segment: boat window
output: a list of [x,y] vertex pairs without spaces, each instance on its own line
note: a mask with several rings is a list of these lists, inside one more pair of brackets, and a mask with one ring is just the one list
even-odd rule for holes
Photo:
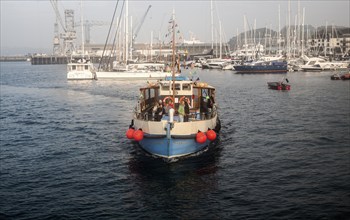
[[154,98],[155,96],[155,90],[154,89],[150,89],[150,98]]
[[85,65],[85,70],[88,70],[89,66],[87,65]]
[[162,90],[168,91],[169,89],[169,84],[168,83],[164,83],[163,85],[162,83]]
[[176,83],[175,86],[175,90],[181,90],[181,85]]
[[144,98],[145,100],[149,99],[149,90],[144,90]]
[[182,90],[191,90],[191,84],[185,83],[183,83],[182,86]]
[[199,108],[199,94],[200,96],[199,91],[199,89],[197,88],[193,88],[193,93],[192,97],[193,103],[193,108]]
[[207,89],[202,89],[201,93],[202,91],[202,96],[204,97],[209,96],[209,90]]
[[74,65],[72,65],[72,70],[76,70],[76,66]]

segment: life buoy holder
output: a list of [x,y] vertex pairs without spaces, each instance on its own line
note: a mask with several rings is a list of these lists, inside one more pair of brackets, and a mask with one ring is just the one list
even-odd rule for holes
[[166,104],[166,101],[170,98],[174,104],[174,100],[173,97],[169,96],[168,96],[163,99],[163,103]]

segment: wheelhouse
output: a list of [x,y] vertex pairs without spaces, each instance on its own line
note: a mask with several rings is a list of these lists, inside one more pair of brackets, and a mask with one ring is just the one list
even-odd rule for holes
[[[216,115],[216,107],[211,107],[210,112],[206,112],[200,107],[206,105],[210,98],[215,104],[215,87],[210,86],[206,83],[200,82],[195,82],[188,80],[178,80],[174,81],[169,80],[161,81],[155,83],[149,83],[147,87],[140,88],[140,93],[138,105],[136,109],[136,115],[138,119],[147,120],[155,120],[152,116],[152,111],[154,107],[161,100],[162,105],[164,106],[168,104],[170,100],[174,103],[175,115],[177,115],[177,110],[179,106],[181,100],[186,98],[189,100],[190,108],[190,114],[189,116],[190,120],[197,120],[210,119]],[[173,94],[173,84],[174,86],[174,97]]]

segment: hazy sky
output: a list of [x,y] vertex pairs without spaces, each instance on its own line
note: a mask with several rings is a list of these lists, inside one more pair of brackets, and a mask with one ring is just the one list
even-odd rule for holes
[[[35,1],[1,0],[1,55],[22,54],[32,52],[42,52],[51,54],[56,15],[49,0]],[[173,8],[175,11],[178,25],[185,39],[189,39],[191,31],[200,41],[211,42],[210,1],[206,0],[187,1],[165,0],[150,1],[140,0],[129,0],[129,14],[133,19],[133,25],[137,26],[150,4],[152,6],[137,37],[137,42],[150,42],[152,30],[154,37],[158,37],[158,32],[164,37]],[[288,12],[288,1],[234,1],[230,0],[220,1],[213,1],[214,24],[217,34],[219,29],[219,20],[221,21],[222,29],[227,41],[236,34],[237,30],[241,33],[244,29],[244,16],[245,14],[249,24],[253,28],[255,19],[257,28],[269,26],[274,30],[278,29],[278,9],[280,5],[280,22],[282,28],[286,23]],[[310,24],[314,26],[321,26],[334,24],[341,26],[350,26],[349,22],[350,0],[334,1],[294,1],[290,1],[291,7],[291,24],[294,24],[295,16],[298,11],[298,2],[300,3],[301,14],[305,7],[305,24]],[[110,22],[117,0],[104,1],[91,0],[83,2],[84,20]],[[91,43],[104,43],[107,35],[108,26],[96,26],[91,29]],[[80,1],[58,1],[61,15],[64,19],[64,9],[75,9],[75,20],[80,21]]]

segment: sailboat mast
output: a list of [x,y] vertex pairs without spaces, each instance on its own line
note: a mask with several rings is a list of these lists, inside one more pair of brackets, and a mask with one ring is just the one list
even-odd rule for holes
[[278,26],[278,55],[281,55],[281,41],[280,36],[281,34],[280,29],[281,31],[280,22],[280,6],[279,4],[278,11],[278,21],[279,19]]
[[220,50],[219,54],[219,58],[222,59],[222,31],[221,27],[222,29],[221,23],[221,19],[219,22],[219,52]]
[[305,8],[303,8],[302,23],[302,30],[301,45],[301,55],[304,56],[304,26],[305,12]]
[[211,2],[211,49],[215,48],[214,47],[214,31],[213,16],[213,4],[212,0],[211,0],[210,4]]
[[128,24],[129,26],[128,21],[128,6],[129,8],[128,0],[126,0],[125,17],[125,52],[124,56],[125,60],[125,64],[127,64],[128,60],[128,56],[129,50],[128,51],[129,43],[129,36],[128,27],[129,29]]
[[172,39],[172,94],[173,100],[175,103],[175,64],[176,60],[175,53],[175,11],[173,8],[172,23],[172,30],[173,34]]
[[81,25],[81,30],[82,34],[81,32],[82,38],[82,58],[84,59],[85,50],[84,45],[84,40],[85,42],[84,35],[84,28],[83,13],[83,4],[82,0],[81,1],[81,6],[80,4],[81,8],[81,23],[80,21]]

